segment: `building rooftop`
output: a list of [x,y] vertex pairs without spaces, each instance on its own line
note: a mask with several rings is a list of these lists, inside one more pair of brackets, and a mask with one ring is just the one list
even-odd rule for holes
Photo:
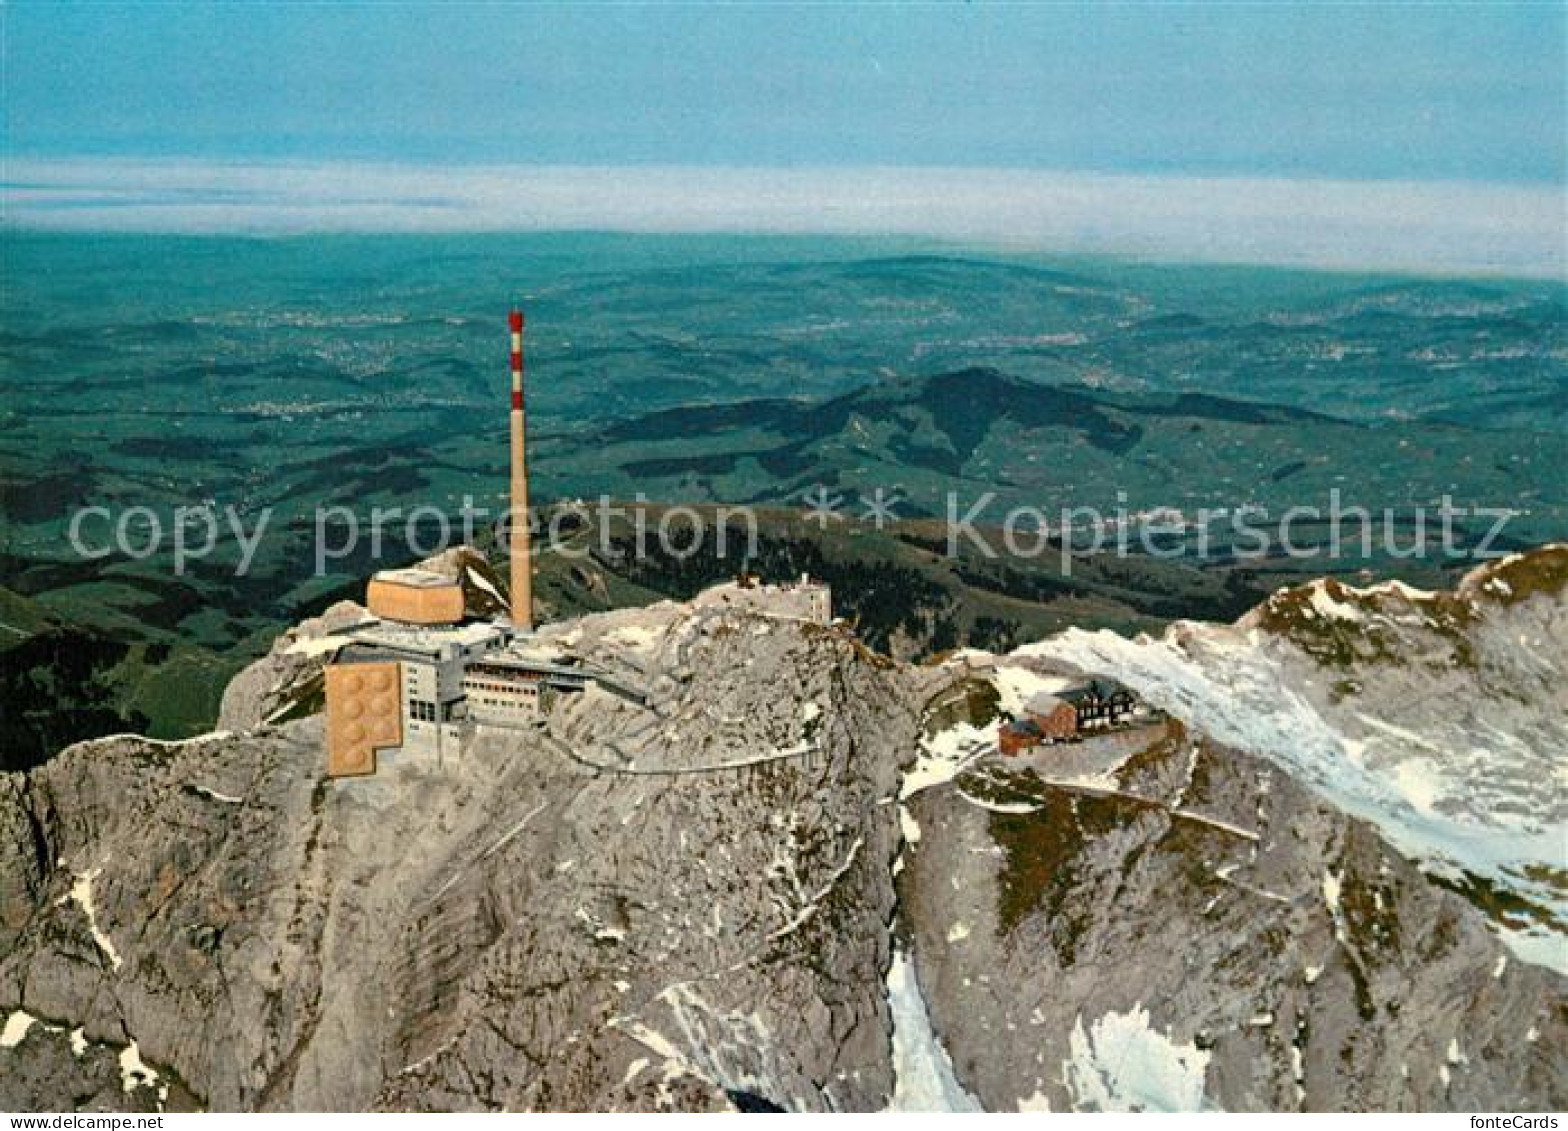
[[416,588],[435,588],[459,585],[455,579],[432,571],[416,568],[405,568],[379,571],[373,575],[373,580],[386,583]]
[[787,578],[776,580],[766,580],[757,575],[749,574],[715,583],[708,589],[778,591],[825,589],[829,587],[827,582],[804,573],[797,578]]
[[1071,703],[1100,702],[1108,700],[1114,695],[1132,695],[1125,687],[1113,681],[1101,678],[1096,678],[1060,692],[1059,697]]
[[536,643],[529,637],[512,639],[503,655],[508,659],[532,662],[565,662],[568,654],[554,645]]
[[1042,716],[1047,716],[1066,702],[1062,697],[1047,691],[1039,691],[1030,696],[1025,705],[1025,710],[1030,713]]
[[590,676],[598,673],[589,671],[580,665],[563,662],[559,659],[553,659],[534,656],[519,656],[503,651],[495,651],[470,662],[469,667],[477,667],[580,676]]
[[506,636],[506,631],[497,625],[486,623],[474,623],[440,627],[409,625],[388,621],[377,621],[357,626],[346,634],[356,643],[436,655],[449,646],[469,647],[502,641]]

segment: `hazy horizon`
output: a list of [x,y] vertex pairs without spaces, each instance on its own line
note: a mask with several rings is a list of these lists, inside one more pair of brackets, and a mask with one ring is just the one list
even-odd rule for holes
[[1568,115],[1564,8],[1550,3],[1426,5],[1118,4],[736,4],[719,7],[578,4],[165,5],[20,1],[0,7],[1,224],[16,229],[217,233],[580,231],[898,236],[950,241],[982,249],[1357,270],[1564,277]]
[[812,168],[505,166],[428,167],[391,163],[77,159],[12,159],[4,172],[4,222],[10,230],[261,235],[328,233],[451,233],[585,231],[669,234],[862,236],[925,238],[998,251],[1108,255],[1183,262],[1223,262],[1332,269],[1560,277],[1565,273],[1562,195],[1554,189],[1510,184],[1229,177],[1143,176],[1008,169],[942,168]]

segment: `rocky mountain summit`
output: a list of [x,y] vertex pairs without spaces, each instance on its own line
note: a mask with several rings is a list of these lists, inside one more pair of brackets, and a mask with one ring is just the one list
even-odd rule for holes
[[[222,732],[172,745],[127,735],[76,744],[29,773],[0,775],[0,1105],[13,1109],[1327,1109],[1563,1108],[1568,1099],[1568,1008],[1551,903],[1563,863],[1527,855],[1563,827],[1558,731],[1568,603],[1559,547],[1493,568],[1448,597],[1287,590],[1234,627],[1182,625],[1161,641],[1068,634],[1002,656],[966,651],[934,665],[900,665],[866,650],[849,632],[696,600],[600,614],[548,626],[540,636],[649,692],[647,707],[595,689],[560,701],[537,729],[479,732],[455,766],[394,765],[369,780],[326,781],[312,685],[336,633],[363,613],[347,603],[295,630],[229,688]],[[1084,672],[1117,676],[1165,712],[1136,735],[999,757],[996,728],[1032,694]],[[1425,765],[1469,775],[1495,749],[1497,773],[1484,790],[1397,791]],[[1371,653],[1341,657],[1316,628],[1319,601],[1389,623],[1375,633],[1337,614],[1325,633]],[[1263,710],[1262,687],[1336,729],[1337,745]],[[1472,830],[1441,862],[1410,829]],[[1242,651],[1260,665],[1232,706],[1208,687],[1243,669]],[[1474,613],[1431,628],[1430,601],[1473,605]],[[1438,707],[1408,707],[1413,683],[1440,690]],[[1404,652],[1433,631],[1452,651]],[[1492,871],[1475,851],[1497,832]]]
[[1211,737],[1266,757],[1340,809],[1374,823],[1397,848],[1435,879],[1485,907],[1519,956],[1568,972],[1568,764],[1568,608],[1568,546],[1554,545],[1485,564],[1468,574],[1453,591],[1425,592],[1395,582],[1359,589],[1330,579],[1277,592],[1233,626],[1176,623],[1160,640],[1073,631],[1019,651],[1115,675],[1164,708],[1199,723]]

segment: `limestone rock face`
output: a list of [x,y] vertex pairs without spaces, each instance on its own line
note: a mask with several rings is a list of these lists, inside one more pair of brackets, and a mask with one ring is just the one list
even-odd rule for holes
[[307,619],[278,637],[267,654],[240,671],[228,684],[221,700],[217,729],[226,732],[247,731],[267,724],[318,713],[324,701],[323,669],[344,641],[339,634],[370,617],[366,608],[354,602],[343,601],[333,605],[319,617]]
[[1014,653],[1113,676],[1219,741],[1265,758],[1340,810],[1369,820],[1405,856],[1488,910],[1518,956],[1568,973],[1568,778],[1562,753],[1568,746],[1568,546],[1554,545],[1482,565],[1468,574],[1454,591],[1422,592],[1393,582],[1360,590],[1331,579],[1279,591],[1233,626],[1178,622],[1159,641],[1072,630]]
[[[195,1104],[221,1109],[705,1107],[880,1108],[892,1090],[883,972],[888,964],[899,764],[912,754],[918,717],[895,672],[867,663],[851,638],[789,622],[666,607],[587,627],[668,641],[668,657],[651,656],[648,674],[664,691],[654,712],[590,692],[537,731],[482,732],[458,768],[438,773],[404,769],[345,786],[323,780],[319,718],[171,746],[129,739],[77,745],[30,777],[6,779],[0,1016],[20,1011],[117,1053],[133,1044],[159,1082],[176,1081]],[[50,1061],[28,1079],[58,1078],[53,1106],[86,1094],[95,1065],[35,1026],[15,1048]],[[136,1085],[111,1097],[134,1107],[159,1085]]]
[[481,552],[468,545],[459,545],[450,548],[419,563],[418,568],[455,580],[462,586],[464,597],[465,615],[474,618],[489,618],[506,614],[510,609],[503,593],[505,583]]
[[1568,1102],[1564,978],[1513,948],[1483,898],[1398,849],[1384,827],[1298,775],[1273,738],[1250,747],[1200,698],[1170,704],[1137,734],[1005,760],[993,753],[999,721],[1086,656],[1082,647],[909,668],[869,653],[846,631],[698,602],[600,614],[544,628],[540,643],[569,650],[649,695],[647,707],[602,690],[560,698],[537,728],[480,730],[455,765],[393,765],[371,779],[326,781],[320,723],[297,692],[356,606],[341,606],[287,637],[225,700],[227,732],[174,744],[122,737],[77,744],[30,773],[0,776],[0,1106],[12,1109],[909,1109],[913,1108],[1560,1109]]
[[995,766],[970,770],[908,802],[920,839],[908,851],[900,886],[931,1014],[961,1076],[989,1109],[1048,1105],[1054,1110],[1210,1106],[1227,1110],[1416,1110],[1505,1108],[1522,1097],[1568,1094],[1561,978],[1513,959],[1469,903],[1429,882],[1366,825],[1332,809],[1268,764],[1171,726],[1169,735],[1104,778],[1049,783]]

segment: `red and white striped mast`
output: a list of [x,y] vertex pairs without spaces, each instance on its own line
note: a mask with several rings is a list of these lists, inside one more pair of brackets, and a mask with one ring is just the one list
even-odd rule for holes
[[523,340],[524,318],[522,310],[514,309],[510,312],[512,386],[510,420],[510,483],[511,505],[509,520],[510,596],[511,623],[517,629],[531,632],[533,628],[531,559],[523,377]]

